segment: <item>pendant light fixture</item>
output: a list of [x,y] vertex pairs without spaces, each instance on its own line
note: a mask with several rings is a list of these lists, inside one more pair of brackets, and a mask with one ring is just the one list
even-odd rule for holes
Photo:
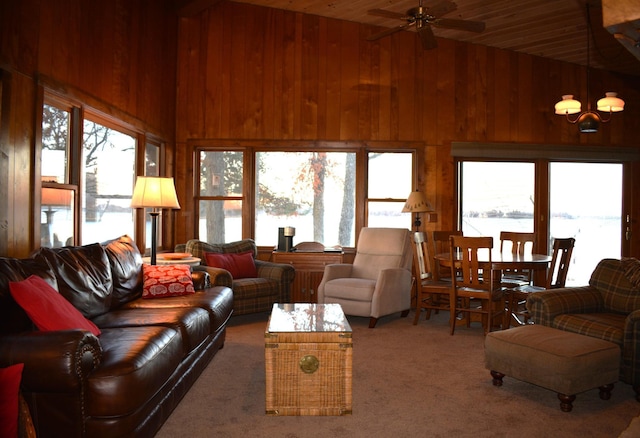
[[[598,131],[599,124],[609,122],[613,113],[623,111],[625,102],[617,96],[617,92],[606,92],[604,97],[597,101],[597,110],[609,114],[606,118],[599,113],[591,109],[591,103],[589,100],[590,76],[590,56],[591,22],[588,0],[586,4],[587,24],[587,90],[586,94],[587,102],[587,110],[582,113],[582,106],[580,101],[574,99],[573,95],[563,95],[562,100],[555,104],[555,113],[559,115],[565,115],[569,123],[577,124],[581,133],[594,133]],[[572,119],[570,115],[579,114]]]

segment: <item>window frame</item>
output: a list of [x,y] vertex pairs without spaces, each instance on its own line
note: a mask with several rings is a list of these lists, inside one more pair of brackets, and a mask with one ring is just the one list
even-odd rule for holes
[[[69,148],[67,160],[67,181],[59,183],[46,183],[46,187],[70,189],[74,190],[74,245],[78,245],[82,240],[81,210],[83,201],[82,194],[81,172],[84,166],[82,162],[83,128],[86,119],[135,138],[134,167],[134,176],[146,175],[145,154],[147,145],[152,145],[159,148],[158,176],[166,176],[167,163],[166,156],[166,143],[157,137],[113,115],[109,115],[89,105],[78,98],[59,93],[45,84],[39,84],[37,99],[39,110],[36,120],[35,135],[36,142],[34,157],[35,163],[33,177],[33,184],[36,189],[33,201],[33,211],[40,212],[42,203],[41,192],[43,185],[41,181],[42,155],[42,116],[44,105],[50,105],[70,112],[69,141]],[[146,212],[142,209],[136,209],[133,216],[133,237],[142,252],[146,252],[146,237],[145,220]],[[159,228],[158,250],[165,250],[162,242],[169,241],[171,221],[167,212],[163,211]],[[33,219],[33,228],[34,236],[40,236],[40,221],[38,215],[38,220]],[[34,250],[40,246],[39,239],[34,239]]]
[[[351,152],[356,154],[355,203],[355,246],[361,228],[367,226],[367,215],[369,202],[379,202],[380,200],[368,198],[367,188],[368,168],[368,152],[412,153],[412,190],[423,186],[424,173],[418,163],[423,162],[423,155],[426,145],[421,142],[407,142],[395,141],[385,142],[297,141],[292,140],[270,141],[249,140],[245,141],[205,139],[189,139],[188,144],[192,157],[194,170],[192,184],[187,195],[191,197],[194,220],[194,237],[199,239],[199,204],[201,200],[223,200],[224,196],[203,197],[199,196],[200,170],[200,151],[243,151],[243,192],[241,197],[232,197],[242,201],[242,239],[255,237],[255,191],[254,178],[257,152]],[[394,200],[401,205],[407,198]],[[408,215],[408,224],[407,229],[411,229],[411,219]]]

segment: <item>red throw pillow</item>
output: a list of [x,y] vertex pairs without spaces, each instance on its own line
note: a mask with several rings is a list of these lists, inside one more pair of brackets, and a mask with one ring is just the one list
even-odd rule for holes
[[206,265],[213,267],[221,268],[229,271],[234,279],[249,278],[253,278],[257,277],[257,270],[253,256],[253,250],[241,253],[220,253],[206,252],[205,255]]
[[19,402],[19,390],[24,364],[20,363],[4,368],[0,368],[0,437],[18,437]]
[[143,264],[143,291],[142,298],[156,298],[187,295],[195,293],[189,265],[155,265]]
[[44,280],[38,276],[32,275],[25,280],[9,283],[10,291],[14,299],[25,311],[37,328],[42,331],[51,331],[75,329],[87,330],[97,336],[101,333],[100,329],[91,321],[86,318],[67,300]]

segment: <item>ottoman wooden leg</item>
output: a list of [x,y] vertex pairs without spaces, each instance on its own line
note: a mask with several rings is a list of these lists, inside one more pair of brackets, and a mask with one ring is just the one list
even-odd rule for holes
[[614,384],[608,384],[600,387],[599,388],[599,395],[602,400],[609,400],[611,397],[611,392],[614,388]]
[[494,386],[502,386],[503,382],[503,378],[505,375],[499,372],[492,370],[490,372],[493,378],[492,382]]
[[560,406],[562,411],[565,412],[571,412],[572,408],[572,402],[575,400],[576,396],[574,395],[569,395],[558,393],[558,399],[561,401]]

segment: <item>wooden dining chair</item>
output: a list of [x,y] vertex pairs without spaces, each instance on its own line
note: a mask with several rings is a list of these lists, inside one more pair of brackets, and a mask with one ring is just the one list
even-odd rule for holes
[[[449,253],[450,249],[450,236],[462,236],[463,232],[460,230],[437,230],[432,231],[431,238],[432,258],[437,254]],[[449,266],[445,266],[434,259],[432,266],[433,266],[434,279],[451,281]]]
[[563,288],[565,286],[572,253],[575,243],[575,238],[554,238],[552,258],[547,273],[545,286],[525,285],[519,286],[508,292],[509,298],[509,311],[510,321],[515,320],[520,324],[526,324],[529,320],[529,315],[526,306],[526,301],[529,294],[535,292],[551,289]]
[[430,249],[430,245],[424,232],[415,232],[412,240],[414,252],[414,268],[417,292],[416,297],[416,311],[413,324],[416,325],[424,308],[426,311],[426,320],[430,318],[431,311],[449,310],[449,295],[451,291],[451,282],[434,278],[433,271],[434,259]]
[[[494,323],[499,323],[501,328],[505,328],[505,300],[504,293],[500,285],[499,271],[495,271],[492,262],[491,254],[493,247],[493,237],[476,237],[450,236],[450,265],[452,281],[452,291],[450,295],[450,309],[453,316],[450,320],[450,335],[454,334],[457,318],[454,316],[461,312],[467,314],[467,322],[471,319],[471,314],[476,313],[481,315],[485,334],[492,330]],[[482,304],[478,307],[474,305],[475,300]]]
[[[526,252],[533,253],[535,246],[535,233],[519,232],[501,231],[500,236],[500,251],[501,253],[509,249],[514,256],[518,255],[523,256]],[[514,288],[522,285],[531,284],[533,279],[531,270],[525,269],[503,270],[502,275],[502,286],[506,288]]]

